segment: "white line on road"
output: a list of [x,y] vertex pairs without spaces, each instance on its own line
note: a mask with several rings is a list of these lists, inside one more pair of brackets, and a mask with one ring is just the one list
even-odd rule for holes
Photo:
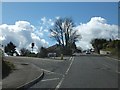
[[62,83],[65,77],[64,75],[63,77],[59,83],[56,87],[55,90],[58,90]]
[[63,75],[63,74],[58,73],[50,71],[45,69],[40,69],[42,70],[49,73],[50,74],[54,74],[52,73],[56,74],[64,76]]
[[49,70],[43,69],[42,69],[41,70],[51,73],[55,73],[50,71]]
[[54,78],[50,79],[45,79],[40,81],[49,81],[54,80],[58,80],[60,78]]
[[73,62],[74,58],[69,58],[71,59],[72,59],[72,60],[66,72],[65,71],[65,76],[64,74],[61,80],[56,87],[55,90],[58,90],[60,87],[65,77],[66,74],[67,76],[69,69],[70,71],[70,68]]
[[70,57],[69,61],[73,58],[71,57]]
[[72,58],[72,60],[65,74],[67,74],[73,62],[74,58]]

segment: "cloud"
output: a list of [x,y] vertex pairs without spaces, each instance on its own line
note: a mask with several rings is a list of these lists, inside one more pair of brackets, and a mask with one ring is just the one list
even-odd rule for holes
[[[82,38],[83,39],[78,40],[80,41],[76,43],[79,48],[79,46],[82,47],[84,49],[92,48],[92,45],[90,43],[91,40],[95,38],[103,38],[108,39],[112,38],[113,39],[117,39],[118,37],[118,27],[119,26],[115,25],[108,24],[106,19],[101,17],[92,17],[89,22],[85,23],[79,23],[81,24],[77,26],[74,28],[78,30],[78,34],[80,34]],[[50,35],[49,28],[54,25],[55,20],[59,19],[61,17],[57,16],[59,17],[55,17],[54,19],[50,19],[45,17],[41,18],[41,23],[39,29],[39,31],[43,33],[43,35],[44,33],[43,38],[45,34],[47,36],[50,37]]]
[[61,17],[58,16],[54,18],[58,19]]
[[[41,46],[46,46],[46,47],[50,44],[46,41],[49,41],[50,43],[50,39],[48,38],[50,34],[49,30],[54,24],[54,22],[55,20],[60,18],[61,17],[56,17],[52,19],[51,19],[44,17],[40,19],[40,25],[37,27],[34,26],[29,23],[31,22],[23,21],[16,21],[14,25],[10,25],[4,24],[0,25],[0,41],[2,41],[3,45],[5,45],[11,41],[17,46],[17,50],[18,50],[24,47],[31,50],[31,43],[34,42],[35,44],[34,50],[37,51],[37,49]],[[108,38],[117,39],[118,37],[118,26],[116,25],[112,25],[107,23],[107,20],[101,17],[92,17],[89,22],[85,23],[81,23],[75,27],[74,28],[78,30],[78,34],[80,34],[82,38],[82,39],[78,40],[80,41],[76,43],[78,48],[79,46],[82,47],[84,49],[90,48],[93,46],[90,43],[91,40],[95,38],[101,38],[110,39]]]
[[44,18],[41,18],[42,23],[45,24],[47,21],[46,17],[42,17]]
[[46,39],[48,35],[49,38],[49,32],[50,34],[49,30],[51,26],[53,26],[56,19],[57,18],[52,19],[50,18],[42,17],[39,22],[39,26],[37,26],[37,31],[36,29],[35,33],[42,38],[45,38]]
[[82,38],[78,43],[77,41],[77,46],[81,46],[83,49],[92,48],[92,45],[90,43],[91,40],[95,38],[98,38],[111,39],[109,38],[114,39],[118,39],[118,26],[116,25],[111,25],[107,23],[107,20],[101,17],[92,17],[90,21],[86,23],[82,23],[75,28],[77,29],[79,34],[81,34]]
[[2,44],[5,45],[11,41],[17,46],[17,50],[19,50],[24,47],[24,48],[31,49],[31,46],[30,46],[32,42],[34,42],[36,46],[35,45],[34,49],[36,52],[39,46],[48,46],[49,43],[43,39],[40,38],[40,34],[42,36],[42,32],[40,33],[40,31],[38,35],[36,32],[36,28],[28,22],[26,21],[18,21],[14,23],[16,24],[14,25],[10,25],[4,24],[0,25],[0,41],[2,41]]

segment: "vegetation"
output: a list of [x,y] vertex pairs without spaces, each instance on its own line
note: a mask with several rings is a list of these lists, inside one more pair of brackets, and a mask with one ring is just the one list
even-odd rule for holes
[[32,52],[31,54],[31,52],[26,56],[31,57],[37,57],[37,54],[36,54]]
[[[77,30],[74,29],[75,25],[72,19],[70,18],[60,18],[56,20],[54,26],[50,29],[51,35],[51,37],[57,41],[58,45],[60,50],[56,49],[56,51],[62,54],[67,55],[72,55],[73,52],[77,49],[76,46],[75,42],[79,41],[77,40],[81,38],[79,34],[77,34]],[[33,54],[33,49],[35,45],[35,43],[31,43],[31,47],[32,49],[31,53],[28,49],[24,48],[21,48],[20,50],[21,56],[26,56],[33,57],[31,56],[36,57],[36,56],[40,57],[46,57],[48,52],[46,48],[42,47],[40,49],[38,53],[38,54],[37,56],[34,52]],[[16,45],[11,42],[9,42],[5,47],[4,49],[6,54],[13,56],[14,54],[14,53],[18,55],[18,53],[16,51]]]
[[61,46],[61,50],[62,52],[60,53],[67,54],[72,54],[72,53],[75,49],[76,47],[75,42],[78,41],[79,37],[80,39],[80,35],[77,34],[77,30],[75,30],[73,29],[75,25],[74,24],[72,19],[70,18],[61,18],[56,20],[54,25],[50,30],[52,36],[51,37],[55,40],[56,40],[59,45]]
[[16,48],[15,44],[14,44],[11,42],[10,42],[5,46],[4,50],[6,54],[7,53],[9,55],[13,56],[14,52],[17,56],[19,54],[17,53],[15,48]]
[[29,52],[31,51],[25,48],[21,48],[23,49],[20,49],[20,52],[21,56],[33,57],[37,57],[37,55],[35,53],[31,52]]
[[45,47],[41,47],[39,51],[38,52],[38,57],[43,58],[47,57],[48,52],[46,48]]
[[93,39],[91,42],[92,46],[94,47],[96,52],[99,54],[100,54],[100,50],[106,47],[107,43],[107,40],[105,39]]
[[112,56],[118,56],[116,57],[120,58],[120,40],[113,40],[109,39],[111,40],[101,39],[95,39],[91,41],[92,46],[94,47],[96,52],[99,53],[100,53],[100,50],[110,51]]
[[14,68],[15,70],[15,68],[14,64],[13,64],[8,61],[6,61],[2,60],[2,78],[4,78],[10,74],[8,73],[11,73]]
[[21,56],[28,56],[30,53],[31,52],[27,49],[25,48],[21,48],[23,49],[20,49]]

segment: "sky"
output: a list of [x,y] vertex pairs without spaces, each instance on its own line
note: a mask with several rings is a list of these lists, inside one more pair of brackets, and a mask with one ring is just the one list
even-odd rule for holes
[[82,47],[83,49],[87,49],[92,47],[90,43],[90,41],[94,38],[107,38],[105,39],[112,38],[117,38],[118,30],[117,26],[118,24],[118,3],[116,2],[3,2],[2,5],[2,23],[0,26],[0,38],[1,42],[5,45],[11,41],[16,45],[18,50],[23,47],[30,49],[30,46],[31,42],[35,42],[35,52],[41,46],[49,47],[50,46],[55,44],[56,42],[52,39],[50,38],[50,34],[49,29],[54,25],[54,21],[59,18],[62,17],[71,17],[73,20],[76,26],[75,27],[78,31],[78,33],[83,37],[80,41],[76,43],[77,47]]

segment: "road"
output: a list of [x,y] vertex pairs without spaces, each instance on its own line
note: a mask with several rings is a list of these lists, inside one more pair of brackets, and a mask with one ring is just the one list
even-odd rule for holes
[[113,60],[107,60],[109,59],[104,57],[98,56],[80,56],[82,57],[78,56],[80,57],[75,57],[70,69],[68,73],[64,79],[60,87],[61,88],[117,88],[118,86],[118,80],[117,65],[117,61]]
[[44,70],[45,74],[44,78],[40,81],[34,85],[29,88],[29,90],[33,88],[56,88],[56,90],[62,88],[117,88],[118,86],[118,61],[111,58],[107,58],[106,56],[102,56],[96,55],[98,56],[92,55],[88,55],[80,56],[78,55],[73,57],[68,60],[63,61],[57,60],[44,60],[33,58],[24,58],[10,57],[6,59],[14,60],[12,61],[16,60],[20,62],[29,63],[31,63]]

